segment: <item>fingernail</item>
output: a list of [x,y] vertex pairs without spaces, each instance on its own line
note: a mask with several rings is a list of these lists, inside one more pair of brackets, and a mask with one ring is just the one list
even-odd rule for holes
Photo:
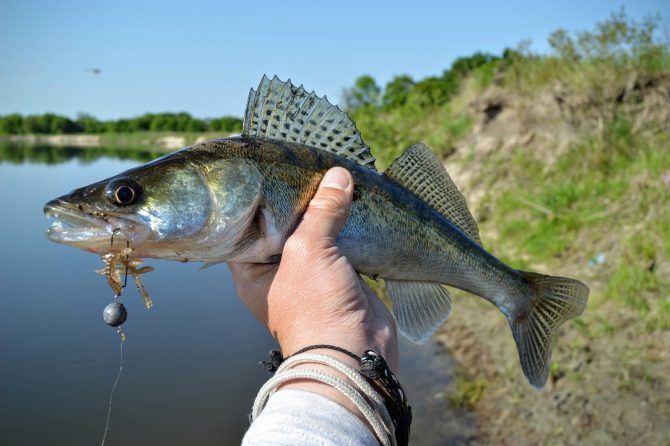
[[323,187],[328,187],[337,189],[344,190],[349,186],[350,182],[350,177],[347,171],[342,168],[334,168],[325,173],[322,183]]

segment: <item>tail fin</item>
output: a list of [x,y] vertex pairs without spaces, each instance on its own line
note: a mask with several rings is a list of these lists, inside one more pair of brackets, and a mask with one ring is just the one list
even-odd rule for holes
[[510,316],[509,321],[518,350],[523,371],[532,386],[542,388],[547,380],[551,363],[553,336],[557,328],[566,321],[581,314],[585,307],[589,292],[588,287],[579,281],[567,278],[548,276],[530,272],[522,272],[534,294],[534,298],[526,311],[520,311]]

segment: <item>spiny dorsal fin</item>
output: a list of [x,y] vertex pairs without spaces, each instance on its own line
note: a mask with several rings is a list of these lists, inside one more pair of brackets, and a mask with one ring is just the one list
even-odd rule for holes
[[391,164],[384,174],[416,195],[462,230],[476,242],[481,245],[478,227],[468,208],[465,198],[457,188],[439,159],[426,145],[420,143],[412,146]]
[[258,137],[299,143],[331,152],[374,170],[375,159],[364,142],[354,123],[345,112],[330,103],[326,97],[319,98],[314,92],[307,93],[303,87],[296,87],[289,81],[283,82],[275,76],[271,81],[265,75],[256,90],[251,89],[249,96],[243,124],[243,136]]

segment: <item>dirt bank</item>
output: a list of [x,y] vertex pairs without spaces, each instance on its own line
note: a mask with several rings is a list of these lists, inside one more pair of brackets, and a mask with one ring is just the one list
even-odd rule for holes
[[[545,389],[539,392],[528,385],[521,371],[515,346],[506,320],[493,306],[475,297],[462,295],[454,298],[454,313],[437,336],[460,365],[461,383],[465,393],[458,402],[472,405],[478,416],[479,424],[478,434],[473,444],[530,445],[548,444],[631,445],[667,445],[670,438],[670,383],[668,373],[670,337],[666,331],[663,336],[633,333],[624,328],[608,337],[586,343],[572,325],[560,331],[555,351],[551,377]],[[626,316],[613,309],[602,313],[612,317],[613,324],[626,326]]]
[[[670,445],[670,329],[646,323],[670,300],[663,282],[643,296],[630,296],[649,303],[649,310],[640,311],[612,297],[611,275],[619,258],[619,247],[634,234],[644,230],[645,213],[625,214],[638,195],[637,181],[644,185],[644,191],[663,190],[662,176],[644,171],[631,179],[632,186],[622,193],[621,202],[612,202],[601,225],[587,226],[577,239],[581,246],[568,246],[562,255],[540,263],[509,247],[509,242],[500,238],[501,216],[495,206],[497,189],[510,175],[504,162],[512,151],[525,157],[534,156],[545,166],[550,165],[582,136],[580,126],[570,125],[561,106],[566,100],[547,93],[524,99],[494,90],[471,104],[476,125],[447,161],[446,166],[465,195],[480,226],[484,246],[496,255],[527,262],[527,268],[538,272],[579,278],[591,288],[589,304],[582,317],[561,327],[557,336],[550,379],[543,391],[536,391],[523,377],[511,332],[504,316],[488,302],[464,293],[455,293],[453,314],[437,336],[460,364],[460,384],[451,397],[455,404],[472,407],[478,415],[479,432],[472,444],[533,445],[543,444],[628,445]],[[640,102],[647,105],[641,119],[648,125],[655,112],[657,125],[663,125],[667,112],[670,82],[666,82]],[[659,248],[646,269],[667,279],[668,260]],[[519,199],[519,207],[530,206],[552,218],[551,211]],[[598,261],[591,258],[593,252],[601,253]],[[652,101],[656,96],[665,98],[657,104]],[[651,205],[647,214],[653,215],[655,207]],[[666,206],[662,198],[655,206]]]

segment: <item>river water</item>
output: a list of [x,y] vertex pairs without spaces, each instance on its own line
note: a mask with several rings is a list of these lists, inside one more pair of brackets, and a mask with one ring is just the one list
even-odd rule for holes
[[[49,224],[42,214],[43,203],[76,187],[114,175],[150,158],[155,154],[114,150],[39,147],[21,148],[0,146],[0,245],[2,252],[0,275],[0,445],[99,445],[104,431],[110,391],[119,369],[119,335],[102,321],[101,312],[114,296],[102,277],[92,272],[103,265],[98,256],[48,241],[44,233]],[[130,316],[124,326],[127,338],[123,348],[123,370],[114,397],[106,445],[237,445],[248,426],[247,416],[257,389],[269,376],[257,364],[277,344],[239,302],[225,264],[201,270],[198,265],[164,261],[148,261],[157,270],[142,277],[155,304],[147,310],[131,284],[122,295]],[[452,361],[434,341],[422,346],[402,342],[400,376],[414,409],[412,445],[462,444],[474,433],[474,415],[452,409],[443,395],[452,386]]]

